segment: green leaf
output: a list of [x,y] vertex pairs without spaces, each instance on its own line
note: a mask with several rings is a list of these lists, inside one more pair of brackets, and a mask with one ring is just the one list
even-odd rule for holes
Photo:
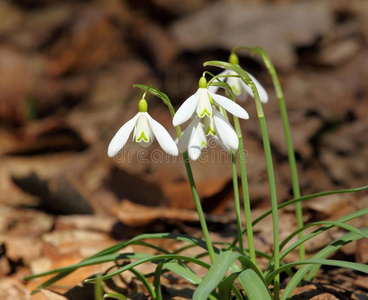
[[144,90],[159,98],[170,108],[172,108],[172,106],[171,102],[166,94],[162,92],[157,88],[153,86],[149,86],[141,84],[134,84],[133,86]]
[[127,300],[128,298],[121,294],[117,293],[108,293],[104,295],[104,298],[111,298],[121,300]]
[[259,276],[258,274],[251,269],[247,269],[239,274],[238,279],[239,282],[245,291],[247,295],[247,299],[252,300],[272,300],[272,298],[270,292],[264,282]]
[[[111,273],[101,277],[102,280],[106,280],[120,274],[121,273],[125,271],[147,262],[160,262],[160,260],[181,260],[194,263],[205,268],[209,268],[210,266],[206,263],[200,260],[190,257],[181,255],[171,254],[163,254],[161,255],[149,255],[146,257],[142,259],[133,262],[120,268],[117,270]],[[88,279],[84,281],[90,283],[95,281],[95,279]]]
[[193,300],[202,300],[207,299],[210,294],[211,294],[224,278],[226,273],[230,267],[241,254],[230,251],[226,251],[218,255],[212,266],[210,268],[200,284],[196,290],[193,295]]
[[230,275],[219,284],[219,299],[225,299],[223,300],[230,299],[231,295],[231,292],[233,288],[233,284],[234,282],[237,278],[239,274],[240,273],[233,273]]
[[144,253],[119,253],[117,254],[106,255],[104,256],[87,259],[76,264],[58,268],[48,271],[33,275],[28,276],[24,278],[24,280],[28,280],[33,278],[40,277],[56,273],[60,273],[69,272],[69,273],[81,267],[82,267],[108,262],[120,260],[131,259],[140,259],[150,257],[152,256]]
[[165,261],[163,261],[157,265],[154,275],[154,284],[156,295],[157,296],[153,299],[156,300],[162,300],[162,296],[160,280],[162,275],[162,271],[165,263]]
[[272,272],[266,277],[266,281],[269,285],[272,282],[273,278],[282,272],[288,269],[301,265],[326,265],[339,267],[346,268],[361,272],[366,273],[368,274],[368,266],[360,263],[356,263],[336,260],[320,259],[312,259],[308,260],[305,260],[287,264],[284,265]]
[[[368,208],[353,213],[343,217],[335,221],[324,221],[312,223],[305,226],[301,229],[305,229],[312,226],[322,224],[331,224],[326,226],[321,227],[306,235],[299,239],[283,251],[280,255],[280,260],[284,259],[286,256],[300,245],[311,239],[317,235],[320,234],[336,225],[356,233],[364,237],[368,236],[361,230],[351,225],[343,223],[362,216],[368,213]],[[285,239],[280,245],[281,248],[294,236],[301,230],[297,230]],[[273,264],[273,259],[269,260],[267,269],[264,275],[267,276],[272,268]]]
[[165,268],[177,274],[186,280],[193,284],[199,285],[202,280],[202,278],[200,277],[191,270],[188,266],[184,264],[180,264],[179,262],[169,262],[165,263]]
[[[305,230],[313,226],[325,225],[329,225],[328,226],[324,226],[317,229],[310,234],[311,238],[318,234],[322,233],[329,229],[333,227],[339,227],[348,231],[354,232],[360,235],[364,238],[368,238],[368,235],[366,234],[358,228],[354,226],[347,224],[343,223],[347,221],[344,221],[337,220],[335,221],[322,221],[310,223],[295,231],[290,235],[280,244],[280,248],[282,248],[295,236],[300,232]],[[368,214],[368,209],[364,209],[364,210],[359,211],[344,217],[344,219],[346,219],[350,220],[359,217],[363,215]],[[305,240],[305,241],[309,239],[310,238],[306,239]]]
[[[333,253],[345,245],[353,241],[360,239],[362,236],[352,232],[350,232],[335,240],[312,257],[312,259],[317,259],[315,260],[323,259],[327,257],[332,253]],[[288,299],[292,292],[304,277],[313,267],[312,265],[307,265],[301,267],[290,280],[285,289],[280,300],[284,300]],[[368,233],[368,228],[364,228],[366,229],[362,229],[363,232]]]
[[156,293],[152,286],[148,281],[146,277],[141,273],[140,272],[133,268],[132,267],[129,271],[133,273],[136,277],[139,281],[140,280],[147,290],[152,298],[153,299],[157,298],[156,297]]
[[[363,191],[368,189],[368,185],[360,187],[349,189],[345,189],[339,190],[329,191],[318,193],[308,195],[298,198],[287,201],[282,203],[278,205],[278,209],[281,209],[288,206],[296,203],[299,202],[307,201],[313,199],[325,196],[336,194],[351,193],[356,192]],[[254,226],[268,216],[268,215],[272,214],[272,210],[270,209],[258,217],[252,222],[252,226]],[[230,248],[234,247],[239,239],[235,238],[231,245],[228,247]],[[246,228],[242,231],[242,235],[246,234]]]
[[[88,258],[77,264],[56,269],[41,273],[28,276],[23,279],[27,281],[34,278],[40,277],[51,274],[59,273],[45,282],[38,286],[32,293],[33,294],[37,292],[41,289],[45,288],[63,278],[80,267],[96,264],[103,262],[109,261],[116,260],[118,255],[122,254],[113,254],[114,253],[123,249],[131,245],[138,244],[142,243],[141,240],[148,239],[173,239],[179,241],[187,242],[193,245],[206,249],[206,243],[202,240],[194,237],[181,234],[165,233],[154,233],[152,234],[144,234],[137,236],[126,242],[120,243],[103,250],[93,255]],[[220,249],[214,248],[214,252],[218,253]],[[112,254],[114,255],[110,260],[107,256]],[[101,257],[101,261],[96,260]],[[87,262],[86,265],[82,263]]]

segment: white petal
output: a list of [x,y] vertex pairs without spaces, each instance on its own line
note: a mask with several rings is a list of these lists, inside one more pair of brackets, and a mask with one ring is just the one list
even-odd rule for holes
[[[209,117],[205,117],[204,122],[204,131],[207,136],[210,135],[215,136],[216,134],[216,130],[213,118],[213,116]],[[215,109],[217,108],[213,108],[213,111],[217,110]]]
[[200,133],[197,129],[198,129],[198,125],[193,133],[189,142],[188,149],[188,153],[190,158],[194,161],[198,159],[201,153],[202,147],[202,139]]
[[164,151],[171,155],[176,156],[178,155],[178,149],[174,141],[170,135],[167,131],[160,123],[156,121],[147,113],[147,119],[148,119],[153,132],[158,142]]
[[241,84],[242,80],[240,78],[236,77],[229,77],[227,80],[227,82],[232,90],[232,91],[236,97],[242,94],[242,88]]
[[137,143],[148,144],[152,143],[153,137],[152,130],[151,130],[148,118],[148,113],[146,112],[141,112],[137,119],[135,129],[134,131],[133,138]]
[[[210,91],[213,93],[216,93],[218,91],[219,87],[220,86],[209,86],[208,89]],[[226,70],[222,72],[217,75],[217,76],[228,75],[230,71],[228,70]],[[228,78],[226,77],[219,77],[218,79],[223,82],[224,81]],[[218,80],[216,79],[212,82],[216,82]]]
[[227,151],[230,151],[231,149],[231,148],[224,144],[222,140],[217,136],[213,136],[210,138],[214,138],[218,143],[221,147],[222,148]]
[[134,117],[124,124],[117,132],[111,141],[108,147],[108,156],[111,157],[115,156],[123,147],[127,141],[136,123],[137,118],[139,117],[140,113],[137,113]]
[[150,146],[152,143],[154,139],[152,138],[147,142],[146,142],[143,140],[142,140],[139,142],[138,143],[142,146],[146,148]]
[[249,117],[248,113],[239,105],[230,99],[223,96],[222,96],[209,92],[213,98],[215,102],[216,102],[221,106],[232,114],[240,118],[244,119],[248,119]]
[[196,93],[189,97],[180,107],[175,114],[173,120],[173,126],[177,126],[184,123],[185,122],[192,116],[197,106],[199,99],[199,88]]
[[184,152],[188,149],[189,143],[190,140],[200,120],[198,117],[195,117],[190,123],[184,131],[182,137],[179,142],[178,145],[179,150],[180,152]]
[[201,139],[201,149],[207,147],[207,140],[204,130],[204,125],[201,123],[199,123],[196,128],[196,131],[199,135]]
[[204,88],[200,88],[199,91],[199,100],[197,106],[196,112],[198,117],[202,118],[207,115],[207,116],[211,116],[212,114],[212,107],[208,92],[208,90]]
[[238,149],[239,143],[238,137],[235,131],[231,125],[221,113],[216,110],[214,110],[214,120],[217,132],[219,137],[224,144],[225,145],[234,150]]
[[[260,99],[263,103],[267,103],[269,99],[268,94],[266,91],[256,78],[251,74],[247,72],[247,73],[254,83],[256,87],[260,97]],[[254,97],[254,95],[250,87],[246,85],[244,85],[245,90],[253,97]]]

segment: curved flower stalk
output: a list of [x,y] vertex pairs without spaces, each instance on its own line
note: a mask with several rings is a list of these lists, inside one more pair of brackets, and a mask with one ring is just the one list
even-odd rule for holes
[[[239,101],[245,101],[250,94],[254,99],[254,95],[251,87],[244,83],[239,77],[235,71],[229,70],[225,70],[217,75],[216,78],[222,81],[226,81],[232,89],[233,94],[237,97]],[[250,73],[245,71],[254,83],[258,91],[261,102],[267,103],[269,99],[267,92],[257,79]],[[235,53],[231,53],[229,57],[229,62],[239,66],[239,58]],[[209,89],[211,92],[216,93],[219,87],[217,86],[210,86]]]
[[164,151],[171,155],[176,156],[178,155],[178,149],[174,141],[164,127],[158,122],[153,119],[148,113],[148,106],[145,99],[141,99],[138,104],[138,113],[121,127],[110,142],[108,149],[108,156],[111,157],[115,156],[125,145],[134,128],[133,138],[136,142],[145,147],[148,147],[153,141],[155,137]]
[[200,118],[204,118],[206,116],[211,117],[213,114],[213,107],[215,103],[222,107],[229,112],[234,115],[240,118],[244,119],[248,119],[249,117],[248,113],[240,106],[228,98],[214,93],[210,91],[207,87],[207,82],[204,76],[199,81],[199,87],[195,94],[191,96],[183,103],[174,116],[173,121],[173,125],[177,126],[184,123],[191,118],[194,114]]

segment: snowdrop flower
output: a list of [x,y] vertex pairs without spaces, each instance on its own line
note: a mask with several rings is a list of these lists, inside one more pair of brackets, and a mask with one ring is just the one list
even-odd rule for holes
[[[252,89],[247,85],[238,77],[221,77],[227,75],[232,75],[237,76],[236,72],[229,70],[225,70],[217,75],[219,80],[227,82],[231,88],[235,96],[241,101],[245,101],[248,95],[254,97]],[[260,97],[260,99],[263,103],[267,103],[269,98],[268,99],[268,94],[264,88],[254,76],[249,73],[245,71],[252,80],[256,87]],[[229,58],[229,62],[233,64],[239,65],[239,61],[238,56],[234,53],[232,53]],[[214,93],[216,93],[219,87],[217,86],[210,86],[209,90]]]
[[197,160],[201,153],[202,149],[207,147],[207,140],[206,136],[212,135],[224,149],[229,150],[233,149],[234,150],[238,149],[239,141],[235,131],[223,115],[217,110],[215,106],[212,106],[213,115],[209,117],[207,116],[204,117],[204,124],[200,123],[201,119],[197,116],[193,119],[184,132],[182,138],[178,143],[178,147],[181,152],[188,151],[189,157],[193,160]]
[[236,150],[238,149],[239,143],[238,137],[235,131],[231,125],[225,117],[213,106],[213,117],[206,117],[204,121],[204,129],[207,136],[211,135],[216,138],[222,147],[227,150],[231,149]]
[[183,133],[183,135],[178,144],[178,147],[181,152],[189,151],[188,152],[189,157],[194,161],[198,159],[201,153],[202,149],[207,147],[207,140],[206,136],[204,132],[204,125],[200,122],[200,118],[196,116],[190,123]]
[[210,117],[213,113],[213,109],[212,109],[214,102],[221,106],[226,110],[232,114],[240,118],[247,119],[249,118],[248,113],[240,106],[230,99],[216,94],[207,89],[207,82],[204,76],[199,81],[199,87],[196,93],[189,97],[181,106],[176,113],[173,119],[173,125],[176,126],[182,124],[191,118],[194,114],[200,118],[202,118],[206,116]]
[[145,147],[148,147],[153,141],[155,137],[164,151],[171,155],[176,156],[178,155],[178,148],[170,135],[163,126],[152,118],[148,113],[148,106],[145,99],[141,99],[138,104],[138,113],[120,128],[111,141],[108,148],[108,156],[111,157],[115,156],[125,145],[134,128],[133,140]]

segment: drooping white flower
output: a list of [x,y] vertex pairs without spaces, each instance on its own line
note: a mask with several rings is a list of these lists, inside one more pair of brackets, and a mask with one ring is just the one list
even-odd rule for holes
[[164,151],[171,155],[176,156],[178,155],[178,149],[174,141],[164,127],[150,116],[147,111],[148,107],[145,99],[141,99],[138,104],[138,108],[139,112],[131,119],[120,128],[111,141],[108,148],[108,156],[111,157],[115,156],[125,145],[134,128],[133,138],[136,142],[145,147],[148,147],[153,141],[155,137]]
[[189,151],[188,152],[189,157],[194,161],[198,159],[201,153],[202,149],[207,147],[207,140],[206,136],[204,132],[204,125],[200,121],[200,117],[195,117],[190,123],[187,127],[183,133],[183,135],[178,144],[178,147],[181,152]]
[[[229,70],[225,70],[217,75],[219,80],[227,82],[231,88],[235,96],[241,101],[245,101],[248,95],[254,96],[252,89],[247,85],[238,77],[223,77],[227,75],[233,76],[237,76],[236,72]],[[257,89],[260,99],[263,103],[267,103],[269,99],[267,92],[257,79],[251,74],[245,71],[254,83]],[[234,53],[232,53],[229,58],[229,62],[238,65],[239,61],[237,55]],[[219,87],[217,86],[210,86],[209,89],[211,92],[216,93]]]
[[239,145],[238,137],[235,131],[231,125],[225,117],[213,106],[213,116],[205,118],[204,123],[204,129],[207,136],[210,135],[214,136],[217,139],[221,146],[227,150],[237,150]]
[[173,125],[176,126],[182,124],[191,118],[194,114],[200,118],[207,116],[212,116],[212,106],[214,102],[221,106],[226,110],[232,114],[240,118],[244,119],[248,119],[249,117],[248,113],[240,106],[230,99],[220,95],[214,93],[207,89],[207,82],[205,78],[201,77],[199,81],[199,87],[196,93],[189,97],[181,106],[176,113],[173,119]]
[[211,136],[216,139],[223,148],[229,151],[238,149],[239,141],[235,131],[231,125],[222,114],[218,111],[216,107],[212,106],[213,115],[209,117],[208,116],[204,117],[204,124],[200,123],[201,119],[197,116],[193,119],[185,130],[181,139],[178,144],[178,147],[181,152],[188,151],[189,157],[193,160],[197,160],[201,153],[202,149],[207,147],[207,136]]

